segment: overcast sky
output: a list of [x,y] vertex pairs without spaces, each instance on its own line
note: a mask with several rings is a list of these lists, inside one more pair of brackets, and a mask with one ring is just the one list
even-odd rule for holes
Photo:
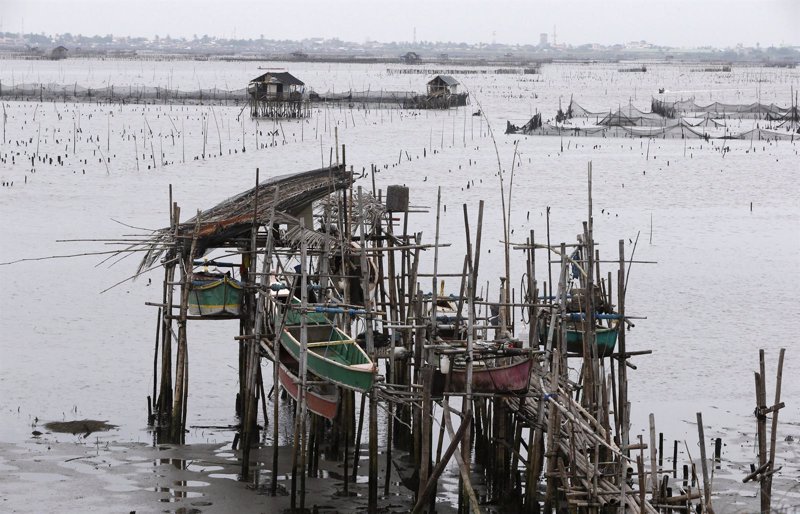
[[732,46],[742,42],[745,46],[800,45],[800,0],[426,0],[283,0],[279,2],[262,0],[0,0],[0,16],[3,31],[46,33],[100,34],[187,37],[204,35],[245,38],[300,39],[311,37],[335,37],[349,41],[412,41],[415,27],[417,40],[470,42],[537,43],[541,32],[548,32],[551,39],[555,27],[558,41],[575,45],[587,43],[607,44],[643,40],[656,44],[674,46]]

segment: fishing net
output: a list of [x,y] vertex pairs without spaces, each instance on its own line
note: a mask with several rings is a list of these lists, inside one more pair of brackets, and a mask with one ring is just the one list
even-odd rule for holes
[[100,101],[126,101],[134,103],[150,103],[186,101],[239,104],[247,101],[248,97],[246,88],[231,90],[216,88],[201,88],[194,90],[182,90],[157,86],[136,85],[118,86],[113,85],[95,88],[82,86],[77,84],[37,83],[24,83],[11,86],[0,84],[0,97],[15,100],[29,100]]
[[699,106],[692,100],[669,102],[653,98],[651,102],[651,112],[645,112],[630,103],[603,114],[587,110],[571,99],[566,114],[560,107],[553,122],[542,123],[539,113],[524,125],[518,126],[508,122],[506,133],[512,134],[609,137],[685,138],[722,139],[795,140],[800,133],[800,119],[797,106],[785,108],[772,104],[724,104],[717,102],[704,106]]

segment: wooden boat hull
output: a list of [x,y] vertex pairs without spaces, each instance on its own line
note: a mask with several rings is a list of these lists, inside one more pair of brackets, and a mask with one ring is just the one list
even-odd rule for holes
[[[473,366],[472,392],[501,394],[506,393],[524,393],[528,391],[533,360],[528,356],[500,358],[506,360],[511,359],[510,363],[502,365],[480,366]],[[466,369],[462,367],[453,367],[450,372],[448,392],[464,392],[466,387]]]
[[[616,346],[617,334],[618,330],[615,326],[611,328],[605,327],[602,328],[598,327],[595,331],[595,337],[598,356],[603,357],[610,356],[614,351]],[[571,353],[583,353],[583,330],[567,329],[567,351]]]
[[[607,357],[615,351],[618,329],[618,324],[615,320],[610,327],[596,327],[595,332],[595,338],[598,355],[600,357]],[[567,352],[574,354],[583,354],[583,330],[575,328],[577,324],[569,323],[567,330],[567,338],[566,342]],[[548,322],[542,322],[540,333],[540,345],[544,345],[548,328]]]
[[[336,417],[338,411],[339,397],[337,386],[332,385],[316,385],[311,387],[307,390],[306,399],[308,409],[312,412],[327,419],[332,420]],[[282,352],[281,365],[278,370],[281,384],[291,397],[297,401],[299,397],[299,380],[296,375],[295,371],[291,365],[284,365],[285,362],[291,359],[296,367],[298,363],[289,357],[284,359]]]
[[188,311],[192,315],[208,316],[215,315],[239,315],[241,311],[242,295],[242,287],[240,283],[227,276],[223,276],[215,280],[193,280],[189,295]]
[[[308,370],[324,380],[331,382],[346,388],[361,391],[367,391],[372,388],[376,374],[376,366],[354,340],[332,325],[328,324],[308,325],[308,341],[307,362]],[[286,326],[281,336],[281,344],[296,360],[300,360],[300,327],[295,325]]]

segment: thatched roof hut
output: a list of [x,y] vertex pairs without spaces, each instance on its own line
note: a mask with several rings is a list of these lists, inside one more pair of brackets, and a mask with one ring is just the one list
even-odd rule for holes
[[[351,172],[347,171],[344,165],[339,165],[271,178],[246,191],[227,199],[220,203],[179,224],[176,228],[165,228],[155,231],[151,239],[141,245],[149,248],[139,266],[140,272],[152,266],[164,252],[164,248],[174,243],[176,239],[191,239],[197,227],[196,256],[201,255],[208,249],[217,247],[234,246],[244,238],[249,238],[254,223],[262,225],[268,224],[274,207],[278,219],[284,223],[297,223],[296,216],[308,216],[312,203],[336,191],[350,187],[353,181]],[[309,219],[308,228],[312,228]]]
[[428,95],[457,94],[457,87],[459,83],[456,79],[449,75],[438,75],[427,83]]
[[259,97],[265,96],[269,97],[273,96],[277,97],[297,95],[303,93],[305,83],[288,72],[267,72],[249,81],[248,92]]
[[68,50],[65,46],[57,46],[51,51],[50,55],[50,59],[55,60],[61,60],[66,58]]

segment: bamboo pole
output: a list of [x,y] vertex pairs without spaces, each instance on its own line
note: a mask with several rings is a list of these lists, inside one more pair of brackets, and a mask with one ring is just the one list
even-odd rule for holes
[[[264,298],[260,294],[257,300],[251,292],[247,298],[247,308],[240,323],[240,330],[245,335],[253,334],[254,338],[246,340],[240,348],[243,366],[243,382],[240,389],[240,401],[242,409],[241,425],[242,443],[242,480],[249,481],[250,461],[250,450],[254,443],[253,437],[257,424],[257,372],[260,368],[260,358],[258,350],[261,338],[262,303]],[[258,195],[259,169],[256,167],[256,188],[248,251],[243,254],[243,269],[247,271],[247,285],[256,277],[257,263],[257,245],[259,196]],[[266,275],[262,274],[259,278],[260,287],[264,287],[266,282]],[[265,257],[263,266],[267,266]]]
[[[557,491],[556,475],[557,461],[559,457],[557,447],[557,442],[560,413],[559,409],[548,413],[547,470],[547,486],[544,507],[545,512],[552,511]],[[561,377],[561,363],[564,347],[566,343],[566,323],[560,322],[561,333],[557,341],[557,346],[552,354],[550,376],[550,387],[552,391],[558,391]],[[565,318],[566,299],[567,263],[566,248],[564,243],[561,243],[561,275],[558,288],[560,300],[560,308],[561,320]],[[549,331],[547,349],[551,349],[557,312],[553,310]],[[551,401],[548,405],[556,405]]]
[[708,512],[710,514],[714,514],[711,499],[711,484],[709,480],[708,467],[706,456],[706,444],[704,436],[704,431],[702,419],[702,413],[698,412],[697,417],[698,431],[700,451],[701,464],[703,476],[704,500],[704,512]]
[[[768,462],[770,463],[771,471],[775,471],[775,448],[777,437],[778,416],[781,403],[781,388],[785,348],[780,349],[776,380],[775,398],[774,405],[774,410],[772,419],[770,440],[769,457]],[[767,492],[768,496],[767,507],[771,510],[772,473],[766,478],[767,484]]]
[[[434,468],[426,483],[420,482],[421,491],[418,496],[417,501],[411,512],[416,514],[422,512],[427,499],[435,490],[438,478],[445,469],[451,457],[457,453],[458,444],[469,427],[469,422],[462,422],[461,426],[451,437],[451,441],[443,455]],[[479,507],[475,512],[480,512]]]
[[[174,279],[176,263],[175,254],[179,251],[175,246],[166,252],[168,259],[165,265],[165,270],[163,286],[163,302],[165,306],[162,315],[162,329],[161,381],[158,403],[158,421],[161,426],[168,425],[171,419],[172,405],[172,317],[165,315],[172,312],[174,290],[171,285]],[[172,202],[172,185],[169,189],[170,213],[170,223],[172,228],[173,238],[177,235],[180,216],[180,208]],[[159,436],[164,435],[169,442],[169,434],[159,431]]]
[[[300,246],[301,262],[301,327],[300,336],[301,342],[299,369],[301,383],[299,392],[300,424],[300,434],[301,438],[300,455],[300,511],[305,513],[306,488],[305,490],[306,474],[305,470],[306,462],[306,436],[307,397],[308,327],[307,313],[308,297],[308,270],[307,241],[303,239]],[[300,219],[300,227],[305,229],[305,220]]]
[[158,308],[154,352],[153,361],[153,385],[152,396],[148,403],[150,410],[148,414],[148,425],[154,425],[155,416],[152,412],[155,406],[153,402],[157,401],[158,369],[159,338],[161,330],[162,318],[162,308]]
[[359,463],[361,441],[366,404],[366,395],[362,393],[361,396],[359,415],[358,428],[356,432],[356,439],[353,453],[353,458],[352,481],[356,481]]
[[[760,372],[755,374],[757,404],[756,408],[757,428],[758,450],[759,466],[769,466],[767,459],[767,442],[766,438],[767,422],[765,410],[767,409],[766,401],[765,360],[764,349],[759,349],[759,364]],[[762,478],[760,481],[760,498],[761,512],[765,513],[769,511],[769,494],[766,481]]]
[[[438,332],[438,323],[437,319],[438,301],[438,268],[439,254],[440,232],[441,197],[441,187],[437,187],[437,198],[436,219],[434,245],[434,258],[432,282],[431,311],[432,327],[431,340],[435,342]],[[456,326],[456,333],[458,333],[458,326]]]
[[[368,391],[370,416],[369,425],[369,469],[368,492],[368,510],[371,514],[377,511],[378,489],[378,484],[377,417],[377,400],[374,387]],[[372,362],[376,363],[376,358],[370,313],[371,313],[371,300],[368,293],[369,289],[369,269],[365,248],[366,229],[363,213],[360,218],[360,250],[362,274],[362,287],[363,291],[366,326],[366,342],[367,352]],[[363,208],[364,204],[361,185],[358,189],[359,212],[364,213]]]
[[[658,503],[660,498],[658,489],[659,485],[657,460],[656,451],[656,434],[654,414],[650,412],[649,419],[649,428],[650,442],[649,446],[651,473],[651,491],[653,502]],[[704,452],[704,441],[701,440],[701,452]]]
[[[389,237],[387,239],[388,251],[389,299],[390,304],[388,309],[386,309],[390,323],[400,322],[398,313],[397,294],[397,286],[395,276],[395,256],[393,231],[390,212],[390,220],[386,229]],[[391,481],[392,459],[392,445],[394,422],[394,402],[388,402],[387,406],[389,421],[387,425],[386,444],[386,474],[384,482],[384,495],[388,497]],[[394,337],[390,337],[390,356],[387,361],[388,369],[389,381],[392,385],[396,383],[395,354],[396,346]],[[364,291],[364,296],[368,295],[368,289]]]
[[[424,500],[429,487],[428,482],[431,477],[430,469],[431,463],[431,439],[432,417],[431,406],[432,408],[431,392],[434,370],[433,366],[426,366],[421,369],[422,389],[421,422],[421,444],[419,464],[419,487],[416,498],[417,504],[421,504]],[[431,487],[435,491],[435,478]]]
[[173,399],[172,418],[170,426],[171,439],[173,443],[181,444],[184,437],[185,420],[183,415],[184,411],[184,390],[186,386],[185,379],[187,368],[187,318],[188,304],[193,265],[192,261],[196,246],[202,212],[198,210],[191,244],[189,252],[182,251],[181,262],[181,297],[180,312],[178,322],[178,345],[176,359],[176,368],[175,389]]

